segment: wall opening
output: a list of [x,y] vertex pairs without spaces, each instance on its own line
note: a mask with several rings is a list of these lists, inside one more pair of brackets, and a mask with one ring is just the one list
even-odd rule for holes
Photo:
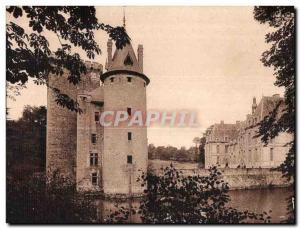
[[128,139],[129,141],[132,140],[132,132],[128,132]]
[[127,164],[132,164],[132,158],[133,160],[132,156],[133,155],[127,155]]
[[98,177],[96,172],[94,173],[92,173],[92,177],[91,178],[92,185],[94,185],[94,186],[98,184]]
[[96,134],[92,134],[91,136],[91,140],[92,144],[96,144],[97,140],[97,135]]
[[98,153],[90,153],[90,166],[97,166],[98,164]]

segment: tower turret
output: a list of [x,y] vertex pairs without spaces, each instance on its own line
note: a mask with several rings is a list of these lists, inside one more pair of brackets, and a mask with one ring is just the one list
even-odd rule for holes
[[112,62],[112,41],[110,38],[107,43],[107,58],[106,67],[105,65],[106,70],[109,70],[110,67]]
[[143,45],[138,45],[138,51],[137,49],[138,57],[138,61],[139,67],[142,73],[143,71]]
[[[147,128],[144,126],[129,126],[128,122],[121,126],[104,126],[104,135],[103,139],[104,143],[103,154],[103,188],[104,194],[109,195],[135,196],[143,193],[143,188],[137,179],[142,173],[147,171],[148,160],[147,139]],[[146,85],[150,82],[147,76],[143,74],[143,71],[137,59],[131,44],[127,44],[123,49],[116,49],[112,59],[111,65],[108,69],[100,78],[103,83],[104,97],[104,112],[126,112],[128,119],[132,118],[136,112],[146,113]]]
[[256,110],[257,106],[256,101],[256,97],[253,97],[252,109],[252,113],[253,115]]

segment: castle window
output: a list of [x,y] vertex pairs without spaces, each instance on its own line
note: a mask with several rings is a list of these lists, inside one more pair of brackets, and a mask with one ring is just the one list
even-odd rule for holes
[[110,82],[113,83],[114,82],[114,78],[112,78],[114,77],[110,78]]
[[128,54],[124,61],[124,65],[128,65],[132,66],[133,64],[133,63],[132,59],[131,59],[129,54]]
[[127,81],[130,82],[132,81],[132,78],[131,77],[127,77]]
[[91,182],[92,180],[92,185],[97,185],[98,183],[98,178],[97,173],[92,173]]
[[95,112],[95,122],[99,122],[100,118],[100,113],[99,112]]
[[270,161],[273,161],[274,159],[274,154],[273,156],[274,152],[273,148],[270,148]]
[[90,166],[97,166],[98,164],[98,153],[90,153]]
[[217,147],[216,150],[217,150],[217,154],[219,154],[219,145],[215,146]]
[[91,142],[94,144],[96,144],[97,139],[97,135],[96,134],[92,134],[91,137]]
[[132,155],[127,155],[127,164],[132,164]]
[[131,116],[131,111],[133,110],[129,107],[128,106],[127,111],[128,115]]
[[128,132],[128,140],[132,140],[132,132]]

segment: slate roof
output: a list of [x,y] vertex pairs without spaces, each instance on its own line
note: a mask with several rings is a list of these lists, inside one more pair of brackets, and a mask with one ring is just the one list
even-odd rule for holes
[[137,72],[142,73],[142,72],[139,66],[138,61],[132,46],[131,44],[127,44],[126,46],[121,49],[116,49],[113,56],[112,61],[112,63],[109,69],[109,71],[118,70],[128,70]]

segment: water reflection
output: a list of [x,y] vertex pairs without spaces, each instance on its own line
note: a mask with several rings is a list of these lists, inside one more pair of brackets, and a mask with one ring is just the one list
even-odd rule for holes
[[[114,213],[118,211],[123,207],[128,210],[130,209],[134,210],[138,210],[139,209],[140,199],[130,199],[126,200],[97,200],[98,214],[98,220],[102,223],[107,223],[107,220],[109,220],[109,216]],[[128,211],[129,213],[128,221],[125,223],[142,223],[140,216],[137,212],[135,215],[132,211]]]
[[[231,200],[229,205],[240,210],[247,210],[252,211],[258,213],[267,212],[272,211],[269,215],[272,217],[271,222],[274,223],[279,223],[287,218],[287,204],[286,199],[290,196],[292,192],[292,188],[275,188],[271,189],[263,189],[241,190],[234,190],[229,192]],[[98,211],[99,221],[105,224],[105,219],[107,219],[109,215],[117,210],[119,210],[122,206],[127,209],[138,209],[140,200],[121,200],[117,201],[107,200],[97,200]],[[128,223],[142,223],[139,214],[130,214],[129,217]]]
[[230,197],[231,199],[230,206],[236,208],[240,210],[246,210],[253,211],[258,213],[262,213],[263,211],[267,212],[272,211],[269,215],[272,217],[271,220],[272,223],[279,223],[282,221],[287,219],[287,198],[289,198],[294,191],[290,188],[274,188],[270,189],[266,189],[244,190],[234,190],[229,192]]

